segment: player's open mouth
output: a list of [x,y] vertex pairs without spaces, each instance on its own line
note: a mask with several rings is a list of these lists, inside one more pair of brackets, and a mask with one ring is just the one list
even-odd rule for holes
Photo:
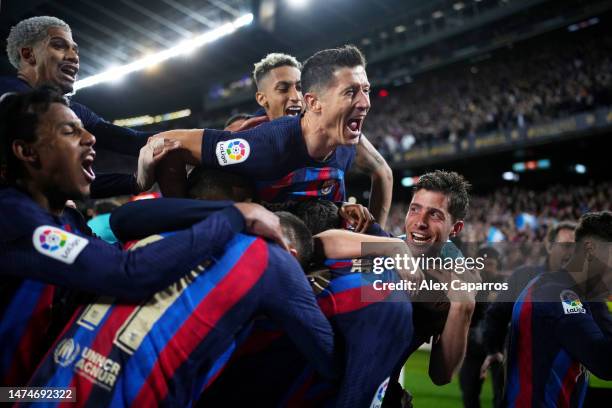
[[424,235],[425,234],[415,233],[414,232],[409,234],[410,238],[411,236],[411,241],[415,243],[416,244],[427,244],[431,243],[432,239],[432,236]]
[[86,179],[89,183],[93,182],[95,179],[95,174],[93,170],[93,163],[95,158],[95,154],[94,152],[90,152],[81,163],[81,166]]
[[291,116],[297,116],[301,114],[302,110],[301,106],[293,105],[295,106],[290,106],[286,108],[285,113],[286,115]]
[[79,70],[77,66],[72,64],[65,64],[61,66],[60,65],[60,70],[68,80],[72,81],[76,81],[76,76]]
[[360,117],[356,118],[350,118],[347,122],[347,127],[349,131],[353,136],[358,137],[361,133],[361,129],[363,122],[364,118],[363,117]]

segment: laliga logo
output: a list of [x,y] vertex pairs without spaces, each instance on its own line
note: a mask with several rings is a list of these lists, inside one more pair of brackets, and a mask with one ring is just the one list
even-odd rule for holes
[[74,362],[80,351],[80,346],[72,338],[68,338],[61,341],[56,348],[54,352],[54,362],[61,366],[65,367],[69,365]]
[[227,153],[229,158],[233,160],[239,160],[246,155],[246,147],[243,143],[238,140],[235,140],[230,143],[229,144],[226,150]]
[[333,188],[335,185],[336,184],[334,180],[328,180],[324,182],[320,190],[322,195],[327,195],[331,193]]
[[46,229],[39,237],[40,243],[42,248],[51,252],[58,250],[60,247],[64,247],[66,243],[67,238],[66,234],[62,231],[57,229]]
[[219,165],[224,166],[244,162],[249,157],[250,151],[250,145],[245,139],[233,139],[228,141],[221,141],[217,143],[215,151]]

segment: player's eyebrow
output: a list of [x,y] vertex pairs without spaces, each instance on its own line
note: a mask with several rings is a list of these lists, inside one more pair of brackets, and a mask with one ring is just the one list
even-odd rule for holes
[[58,123],[57,127],[60,128],[64,126],[68,126],[74,129],[82,129],[83,127],[83,125],[81,121],[80,120],[76,120],[74,121],[65,121]]
[[302,82],[300,81],[278,81],[275,87],[278,87],[276,88],[283,86],[283,87],[290,86],[294,84],[298,84]]

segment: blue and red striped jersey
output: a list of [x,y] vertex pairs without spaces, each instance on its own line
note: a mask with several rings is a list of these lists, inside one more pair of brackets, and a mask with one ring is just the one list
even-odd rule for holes
[[[58,334],[52,328],[63,325],[59,320],[53,324],[51,313],[55,290],[53,285],[34,280],[24,279],[14,276],[6,276],[0,290],[2,300],[0,304],[0,385],[5,386],[25,386],[29,380],[36,367]],[[54,221],[63,231],[70,232],[76,231],[87,233],[88,229],[82,217],[75,209],[67,208],[61,217],[55,217]],[[13,216],[7,215],[7,222],[18,223],[24,220],[19,220]],[[12,231],[4,230],[10,236]],[[49,238],[49,234],[42,235]]]
[[266,406],[325,406],[358,407],[381,403],[391,373],[405,355],[412,336],[412,313],[411,304],[404,292],[376,291],[371,284],[375,278],[387,281],[396,279],[394,272],[388,271],[381,275],[369,273],[350,272],[356,269],[351,260],[326,260],[325,269],[309,276],[313,288],[317,294],[317,302],[332,324],[338,344],[339,356],[345,374],[339,382],[327,381],[319,376],[310,364],[299,355],[278,326],[268,321],[257,321],[249,337],[241,345],[215,384],[205,391],[198,405],[204,407],[218,404],[239,405],[254,399]]
[[[75,210],[66,207],[61,216],[51,214],[38,205],[24,192],[12,187],[2,187],[0,193],[0,271],[2,278],[0,308],[0,379],[4,385],[25,385],[43,356],[74,310],[69,310],[65,319],[62,313],[54,313],[59,319],[51,321],[50,311],[54,294],[60,286],[65,289],[79,289],[92,293],[126,297],[130,299],[143,299],[181,276],[175,269],[183,264],[186,271],[224,246],[244,224],[240,214],[231,214],[231,208],[220,210],[189,230],[177,233],[170,248],[157,248],[153,246],[129,254],[92,236],[81,215]],[[57,330],[49,330],[51,323]],[[56,285],[55,290],[49,285]]]
[[603,333],[591,314],[589,304],[581,301],[578,287],[570,275],[565,271],[542,274],[533,279],[523,291],[516,302],[512,314],[510,340],[508,355],[508,377],[506,389],[506,405],[510,407],[578,407],[582,406],[588,383],[587,369],[598,375],[602,375],[607,378],[612,376],[612,337]]
[[238,132],[234,132],[205,129],[202,147],[202,165],[220,168],[247,176],[254,182],[260,199],[270,202],[280,202],[290,199],[299,199],[315,197],[337,202],[345,200],[345,176],[351,166],[356,151],[354,146],[338,146],[329,158],[324,161],[317,161],[309,156],[301,130],[300,117],[284,117],[264,123],[254,128]]
[[[77,406],[87,407],[108,406],[186,406],[215,378],[223,364],[230,356],[253,317],[264,314],[277,321],[319,370],[335,375],[333,361],[333,335],[331,327],[319,309],[303,272],[295,260],[286,252],[260,238],[239,234],[226,247],[222,256],[201,264],[177,282],[157,293],[146,302],[138,304],[121,303],[102,298],[78,311],[69,326],[36,371],[30,385],[50,387],[76,387]],[[144,243],[161,239],[157,236],[146,239]]]

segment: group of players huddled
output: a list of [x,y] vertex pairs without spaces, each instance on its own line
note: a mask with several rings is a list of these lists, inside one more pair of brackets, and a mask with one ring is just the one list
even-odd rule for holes
[[[405,238],[394,238],[384,230],[392,195],[392,170],[360,131],[371,105],[364,55],[353,45],[319,51],[301,64],[290,55],[271,53],[255,65],[256,101],[263,109],[253,114],[229,118],[225,130],[204,129],[172,130],[155,134],[115,126],[64,95],[72,92],[79,65],[78,49],[68,25],[55,17],[32,17],[11,28],[6,51],[18,75],[0,79],[0,156],[2,163],[0,194],[0,386],[75,387],[76,406],[326,406],[353,407],[410,406],[411,398],[397,382],[404,363],[417,348],[431,341],[429,376],[436,385],[448,384],[464,358],[477,293],[451,289],[433,295],[425,290],[375,290],[373,278],[391,283],[432,281],[444,286],[456,275],[455,271],[386,269],[381,273],[371,273],[372,257],[417,256],[464,257],[449,240],[461,233],[469,202],[469,184],[460,174],[438,170],[423,175],[416,184],[405,222]],[[513,311],[507,311],[502,330],[510,322],[505,406],[580,406],[587,385],[585,367],[602,378],[612,378],[612,320],[607,309],[599,307],[608,289],[612,216],[611,212],[584,214],[575,231],[576,244],[570,261],[554,270],[534,272],[531,282],[522,282]],[[102,198],[147,191],[157,182],[164,198],[131,202],[114,211],[109,222],[120,243],[112,245],[98,238],[85,223],[80,213],[66,203],[88,197]],[[95,146],[139,157],[135,174],[94,174]],[[353,165],[371,177],[370,206],[346,203],[345,175]],[[463,272],[463,279],[476,284],[482,279],[476,270]],[[502,350],[497,348],[485,361],[487,367]]]

